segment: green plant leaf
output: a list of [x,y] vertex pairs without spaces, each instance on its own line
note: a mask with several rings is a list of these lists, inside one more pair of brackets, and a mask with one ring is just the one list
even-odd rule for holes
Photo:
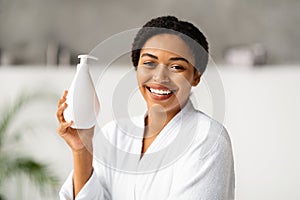
[[10,158],[8,157],[0,157],[0,168],[1,166],[0,175],[0,179],[3,185],[3,181],[12,177],[13,176],[15,176],[23,174],[29,178],[34,185],[38,188],[41,193],[41,194],[45,194],[50,191],[54,191],[58,185],[59,181],[57,177],[52,174],[46,165],[39,162],[31,158],[27,157]]
[[[0,188],[6,182],[4,181],[16,176],[23,175],[27,176],[36,187],[38,188],[42,195],[47,193],[56,189],[58,184],[58,178],[48,169],[47,165],[27,156],[17,155],[16,156],[16,152],[10,150],[5,148],[9,144],[6,142],[15,142],[14,146],[19,142],[16,139],[21,132],[22,136],[24,133],[34,127],[27,124],[20,127],[14,127],[14,131],[11,131],[10,128],[13,124],[14,120],[26,105],[35,101],[43,99],[49,99],[47,100],[57,99],[52,93],[46,92],[41,90],[33,93],[27,93],[25,92],[22,94],[11,104],[6,105],[1,111],[0,126]],[[6,199],[4,195],[0,193],[0,199]],[[17,137],[15,138],[10,138],[11,137]]]
[[42,91],[36,91],[38,92],[31,93],[27,93],[25,92],[20,95],[12,105],[6,105],[3,112],[2,110],[1,113],[2,119],[0,119],[0,151],[2,147],[6,136],[8,127],[10,126],[14,119],[17,115],[22,109],[22,108],[28,104],[38,100],[45,99],[54,99],[55,95],[51,93],[49,93]]

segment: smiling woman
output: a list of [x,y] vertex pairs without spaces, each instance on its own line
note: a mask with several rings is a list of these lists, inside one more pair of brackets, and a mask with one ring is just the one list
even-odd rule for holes
[[[154,112],[149,112],[145,122],[148,127],[158,127],[150,132],[148,128],[144,136],[146,138],[150,136],[157,135],[161,130],[181,109],[187,101],[192,86],[196,86],[200,80],[200,72],[194,69],[194,59],[189,48],[185,42],[176,35],[168,34],[160,34],[150,38],[143,47],[141,51],[137,69],[137,78],[141,94],[142,94],[147,104],[148,110],[150,111],[156,108]],[[143,152],[148,148],[144,145]]]
[[[208,62],[208,44],[204,35],[191,23],[178,20],[176,17],[166,16],[153,19],[144,25],[137,34],[132,45],[132,61],[136,71],[138,86],[147,106],[145,115],[132,118],[121,126],[117,121],[113,121],[102,128],[101,132],[109,142],[117,148],[111,150],[97,142],[92,143],[94,128],[86,130],[78,130],[71,128],[72,122],[66,122],[63,116],[63,112],[67,106],[65,103],[67,91],[59,102],[57,115],[60,125],[58,132],[72,149],[74,164],[74,170],[61,189],[60,199],[119,199],[125,200],[140,199],[160,199],[179,200],[184,199],[227,200],[234,199],[234,169],[231,142],[226,130],[221,124],[194,108],[189,98],[192,87],[197,86]],[[132,166],[132,171],[118,170],[108,164],[110,160],[122,166]],[[105,152],[104,159],[100,160],[94,153],[98,151]],[[144,128],[138,129],[128,121],[135,121]],[[134,152],[125,154],[121,152]]]

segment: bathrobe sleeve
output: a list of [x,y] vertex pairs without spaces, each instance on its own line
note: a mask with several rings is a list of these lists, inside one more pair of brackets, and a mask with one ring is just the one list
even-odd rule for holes
[[184,159],[186,159],[182,164],[177,167],[175,175],[173,179],[170,194],[168,200],[208,200],[234,200],[234,189],[235,185],[233,159],[231,143],[229,137],[225,128],[223,128],[220,134],[214,139],[214,137],[206,139],[202,142],[197,141],[198,145],[193,145],[189,151],[189,155]]
[[[75,199],[76,200],[109,200],[111,199],[111,195],[109,186],[110,176],[109,169],[100,163],[95,158],[95,150],[97,146],[103,146],[94,144],[94,151],[93,168],[93,172],[91,176],[84,186],[77,195]],[[73,192],[73,169],[62,186],[60,191],[59,194],[60,200],[72,200],[74,199]],[[98,132],[102,130],[94,130],[96,131],[98,135],[103,135]]]
[[[76,197],[75,200],[92,200],[90,199],[97,200],[109,200],[110,196],[107,189],[104,184],[99,181],[100,180],[94,170],[92,175],[88,181],[80,191]],[[59,193],[60,199],[61,200],[72,200],[74,199],[73,194],[73,171],[72,171],[63,185]]]

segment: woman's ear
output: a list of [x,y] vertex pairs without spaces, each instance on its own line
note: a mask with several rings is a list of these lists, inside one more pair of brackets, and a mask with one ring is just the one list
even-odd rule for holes
[[201,76],[201,74],[199,70],[195,69],[194,74],[194,79],[192,85],[193,86],[195,87],[196,86],[199,84]]

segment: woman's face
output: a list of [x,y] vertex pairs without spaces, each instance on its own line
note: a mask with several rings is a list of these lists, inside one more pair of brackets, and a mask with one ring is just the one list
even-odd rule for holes
[[148,40],[146,42],[141,50],[139,61],[137,68],[137,79],[140,91],[144,98],[147,104],[148,110],[157,104],[163,107],[165,111],[178,112],[186,102],[189,96],[190,92],[192,86],[196,86],[200,80],[200,72],[194,69],[195,60],[189,46],[178,36],[170,34],[161,34],[152,37]]

